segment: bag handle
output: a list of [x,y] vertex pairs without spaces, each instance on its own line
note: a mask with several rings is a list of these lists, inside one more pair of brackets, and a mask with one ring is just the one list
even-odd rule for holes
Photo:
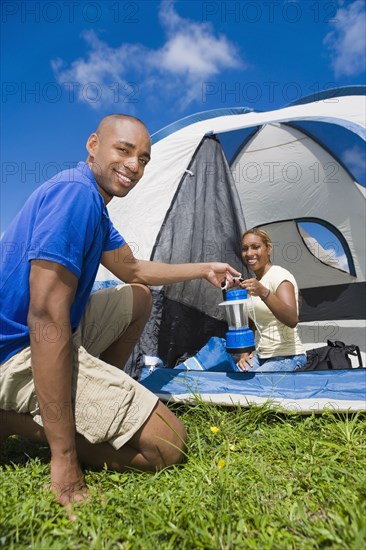
[[327,340],[327,345],[334,348],[335,347],[339,348],[343,348],[346,347],[345,343],[341,341],[335,341]]
[[363,368],[363,364],[362,357],[360,352],[360,348],[357,346],[353,345],[348,347],[351,348],[347,353],[354,356],[357,356],[359,364],[358,368]]

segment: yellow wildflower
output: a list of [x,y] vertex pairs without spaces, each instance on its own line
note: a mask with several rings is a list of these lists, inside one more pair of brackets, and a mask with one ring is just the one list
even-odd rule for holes
[[217,468],[220,469],[224,468],[226,464],[225,461],[226,460],[220,459],[217,464]]
[[210,428],[212,433],[215,434],[219,432],[219,428],[215,426],[211,426],[211,428]]

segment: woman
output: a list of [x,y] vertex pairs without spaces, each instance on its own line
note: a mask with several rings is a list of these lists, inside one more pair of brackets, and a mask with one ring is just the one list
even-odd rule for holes
[[253,228],[244,233],[242,239],[242,258],[247,265],[255,274],[256,278],[247,279],[240,283],[241,288],[246,289],[252,298],[249,308],[249,316],[254,322],[259,334],[257,341],[256,354],[243,353],[237,363],[241,370],[263,371],[292,371],[303,366],[306,362],[305,350],[297,332],[296,326],[298,322],[298,289],[295,279],[290,272],[283,268],[272,264],[270,257],[272,249],[272,243],[270,235],[265,230]]

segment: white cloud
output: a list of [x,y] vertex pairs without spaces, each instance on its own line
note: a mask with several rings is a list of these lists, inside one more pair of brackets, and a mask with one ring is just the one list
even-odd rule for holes
[[58,83],[66,85],[77,84],[71,89],[76,90],[79,99],[86,102],[93,107],[98,107],[102,103],[112,103],[116,101],[117,93],[120,100],[127,100],[133,96],[133,91],[138,85],[127,77],[132,71],[136,73],[144,59],[145,48],[137,44],[123,44],[118,48],[112,48],[98,38],[95,32],[91,30],[83,33],[82,37],[89,46],[89,51],[85,59],[79,58],[72,62],[69,68],[62,59],[51,60],[51,65]]
[[342,155],[342,160],[346,166],[348,166],[351,172],[359,181],[364,179],[366,171],[366,155],[365,151],[361,149],[358,145],[354,145],[353,147],[344,151]]
[[209,23],[196,23],[182,18],[174,11],[174,2],[167,0],[161,3],[160,20],[168,36],[168,40],[161,50],[156,52],[155,61],[167,71],[174,74],[185,74],[194,78],[198,76],[205,78],[215,75],[223,68],[238,68],[242,65],[236,47],[223,36],[215,36]]
[[345,254],[341,254],[343,255],[337,256],[337,260],[340,268],[341,269],[349,273],[349,266],[347,258]]
[[[51,60],[51,65],[57,80],[60,84],[74,82],[78,83],[78,96],[80,100],[88,102],[91,106],[98,106],[116,102],[117,92],[120,100],[133,105],[129,100],[133,98],[131,91],[135,90],[135,100],[139,90],[139,99],[155,101],[165,99],[168,94],[176,98],[182,108],[201,97],[203,82],[213,78],[223,70],[244,68],[238,48],[223,35],[217,35],[209,23],[199,23],[180,17],[176,11],[172,0],[165,0],[160,5],[159,18],[167,40],[160,49],[150,49],[140,44],[131,44],[125,43],[116,48],[110,47],[107,43],[100,40],[94,31],[85,32],[82,36],[88,45],[89,50],[85,58],[77,58],[68,67],[62,59]],[[100,97],[95,101],[99,91]]]
[[364,0],[355,0],[354,2],[338,9],[332,22],[333,30],[327,34],[324,40],[324,44],[328,47],[331,53],[331,62],[334,73],[337,78],[343,76],[354,76],[360,74],[365,71],[366,31],[366,12]]

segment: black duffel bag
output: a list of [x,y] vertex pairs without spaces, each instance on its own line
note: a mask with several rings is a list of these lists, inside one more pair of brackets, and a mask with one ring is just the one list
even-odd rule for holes
[[346,345],[340,341],[333,341],[327,340],[327,346],[312,349],[307,351],[307,363],[302,367],[296,370],[296,372],[303,371],[336,370],[350,369],[353,368],[349,355],[357,356],[359,364],[358,368],[363,368],[361,355],[359,347],[355,345]]

